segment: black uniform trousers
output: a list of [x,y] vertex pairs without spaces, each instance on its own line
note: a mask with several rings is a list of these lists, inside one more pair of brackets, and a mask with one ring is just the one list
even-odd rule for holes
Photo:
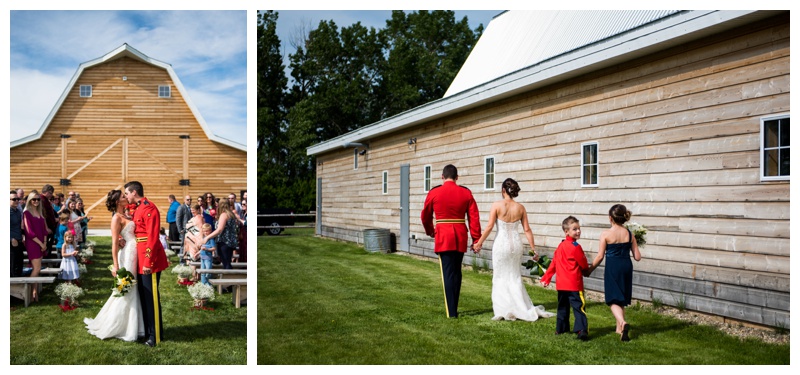
[[168,239],[171,241],[175,242],[180,240],[180,234],[176,222],[171,222],[167,224],[169,225]]
[[575,322],[572,332],[577,333],[582,331],[588,334],[588,321],[585,312],[585,301],[583,291],[558,291],[558,303],[557,312],[556,333],[559,334],[570,331],[570,306],[575,316]]
[[446,251],[437,253],[440,258],[440,264],[443,280],[445,303],[446,311],[448,318],[458,318],[458,303],[462,281],[462,274],[461,270],[464,253],[456,250],[452,251]]
[[158,298],[158,311],[156,312],[154,300],[154,293],[157,291],[160,280],[161,272],[156,272],[156,286],[153,285],[153,279],[152,275],[137,274],[137,285],[143,315],[145,339],[156,339],[156,319],[158,319],[159,325],[159,341],[163,339],[163,325],[162,312],[159,293]]

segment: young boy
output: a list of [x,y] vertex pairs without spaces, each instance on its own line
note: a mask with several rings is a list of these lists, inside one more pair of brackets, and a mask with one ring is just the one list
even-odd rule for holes
[[570,319],[569,307],[571,306],[575,316],[575,323],[572,331],[578,334],[577,338],[584,341],[588,340],[588,321],[584,310],[585,306],[583,276],[589,266],[581,245],[577,242],[581,233],[579,221],[572,215],[563,220],[562,225],[566,237],[560,244],[554,254],[552,263],[540,281],[543,286],[548,286],[554,274],[557,274],[556,288],[558,292],[558,300],[556,334],[561,334],[569,331]]
[[62,258],[62,252],[61,250],[64,243],[64,235],[69,229],[69,225],[70,213],[64,212],[59,215],[59,225],[57,229],[55,234],[55,238],[57,242],[56,245],[56,249],[58,249],[57,254],[58,258]]
[[[200,255],[201,269],[212,269],[212,262],[214,254],[216,247],[215,238],[210,238],[201,248]],[[203,237],[210,235],[212,231],[210,224],[207,223],[202,225],[202,231]],[[210,285],[209,280],[209,273],[201,273],[201,281],[203,284]]]

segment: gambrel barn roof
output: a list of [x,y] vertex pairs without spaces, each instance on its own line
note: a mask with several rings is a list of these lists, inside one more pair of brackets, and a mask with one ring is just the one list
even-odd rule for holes
[[72,89],[85,70],[98,65],[121,58],[126,57],[166,70],[170,78],[179,91],[185,102],[208,138],[213,141],[246,152],[246,145],[216,135],[210,131],[207,124],[199,111],[189,97],[185,89],[177,75],[170,64],[151,58],[126,43],[101,57],[80,64],[77,70],[71,79],[56,103],[39,129],[36,133],[26,137],[15,140],[11,142],[11,148],[15,147],[40,139],[43,135],[60,109]]
[[694,11],[657,11],[639,10],[617,11],[507,11],[495,17],[489,24],[444,97],[313,146],[307,149],[307,155],[317,155],[355,143],[366,142],[374,138],[526,92],[671,47],[775,15],[781,11],[721,10]]

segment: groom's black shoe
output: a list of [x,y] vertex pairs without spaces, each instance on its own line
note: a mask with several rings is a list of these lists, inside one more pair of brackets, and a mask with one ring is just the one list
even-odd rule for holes
[[154,347],[156,345],[155,340],[156,339],[150,338],[148,340],[144,342],[144,344],[150,347]]

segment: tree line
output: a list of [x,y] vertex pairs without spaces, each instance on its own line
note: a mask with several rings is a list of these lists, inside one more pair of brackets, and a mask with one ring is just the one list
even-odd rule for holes
[[276,29],[280,12],[264,11],[258,13],[257,52],[257,107],[258,195],[259,209],[280,207],[302,212],[315,209],[315,161],[305,153],[308,147],[442,97],[483,31],[483,24],[474,30],[469,29],[467,17],[456,20],[454,11],[423,11],[413,12],[393,11],[384,28],[364,27],[360,22],[339,28],[333,20],[322,21],[295,41],[296,52],[289,55],[289,79]]

